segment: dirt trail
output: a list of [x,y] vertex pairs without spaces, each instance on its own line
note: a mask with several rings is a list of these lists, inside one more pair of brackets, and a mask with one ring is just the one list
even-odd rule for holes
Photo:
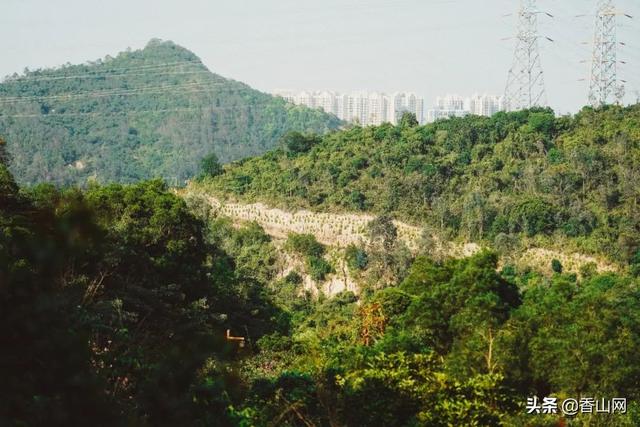
[[[376,217],[364,214],[346,214],[320,213],[303,210],[291,212],[258,203],[247,204],[224,201],[210,195],[193,195],[202,198],[219,214],[229,217],[237,224],[247,221],[254,221],[262,226],[267,234],[279,239],[285,239],[290,232],[313,234],[319,242],[329,246],[342,247],[366,241],[366,225]],[[615,266],[595,257],[577,253],[567,253],[543,248],[531,248],[524,251],[515,262],[522,266],[528,266],[543,271],[550,272],[551,260],[558,259],[563,264],[565,271],[578,273],[581,266],[591,263],[595,264],[598,272],[617,271]],[[441,242],[436,250],[444,255],[456,258],[469,256],[482,249],[477,243],[462,244],[450,242]],[[398,221],[393,221],[398,230],[398,236],[412,251],[416,251],[422,232],[421,228]]]
[[[286,238],[290,232],[313,234],[319,242],[329,246],[342,247],[357,243],[365,238],[366,225],[376,217],[369,215],[318,213],[305,210],[290,212],[267,206],[261,203],[246,204],[223,202],[214,197],[206,196],[207,200],[215,211],[236,221],[255,221],[261,225],[269,235],[279,238]],[[394,223],[398,229],[398,237],[406,243],[410,248],[415,249],[415,245],[421,233],[421,228],[394,221]]]

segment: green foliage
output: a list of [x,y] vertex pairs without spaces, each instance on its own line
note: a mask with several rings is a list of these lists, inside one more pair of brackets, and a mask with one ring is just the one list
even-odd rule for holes
[[322,257],[325,252],[324,246],[318,242],[313,234],[303,234],[291,233],[288,237],[285,246],[290,250],[302,256],[309,257]]
[[634,256],[630,261],[630,271],[632,275],[636,277],[640,277],[640,249],[639,249]]
[[350,372],[340,381],[344,388],[346,407],[345,415],[348,425],[377,426],[381,425],[392,426],[424,425],[435,426],[462,425],[474,426],[499,425],[505,410],[508,406],[506,397],[500,392],[500,376],[478,376],[461,383],[452,380],[439,370],[438,364],[432,354],[419,354],[409,355],[402,353],[387,354],[381,353],[368,360],[364,368]]
[[582,394],[618,394],[632,397],[640,393],[635,379],[640,376],[636,364],[632,362],[638,350],[639,336],[637,283],[632,285],[631,280],[611,275],[596,276],[579,283],[561,275],[554,276],[550,283],[541,282],[525,293],[523,303],[514,314],[503,334],[505,350],[502,355],[506,362],[505,368],[512,373],[511,379],[524,391],[545,392],[550,389],[559,394],[573,395]]
[[323,258],[315,256],[309,256],[306,258],[307,268],[310,276],[316,281],[320,281],[324,280],[326,275],[330,273],[334,272],[334,270],[330,264]]
[[314,235],[310,234],[304,234],[290,233],[284,246],[290,251],[300,256],[304,259],[307,272],[314,281],[323,281],[327,274],[335,272],[330,263],[323,258],[326,250],[324,246],[317,241]]
[[202,190],[217,193],[229,192],[246,201],[260,201],[287,208],[303,208],[321,211],[366,211],[375,215],[395,218],[428,228],[435,235],[468,240],[492,242],[500,236],[503,251],[510,253],[518,239],[550,236],[559,241],[568,241],[583,252],[602,254],[618,262],[627,263],[640,247],[640,195],[637,183],[640,178],[640,105],[625,107],[612,106],[597,110],[587,108],[572,117],[555,117],[550,110],[544,109],[497,114],[490,118],[472,117],[450,119],[423,126],[401,126],[355,127],[326,135],[307,152],[291,156],[279,150],[232,166],[222,175],[202,186]]
[[[228,219],[210,218],[211,211],[179,199],[159,180],[130,185],[91,186],[86,190],[58,190],[52,184],[20,189],[6,168],[0,165],[0,371],[0,425],[79,425],[89,420],[106,425],[239,425],[340,426],[557,425],[566,421],[556,416],[527,416],[522,405],[529,396],[625,396],[632,402],[640,400],[640,316],[637,187],[637,108],[608,107],[598,111],[587,109],[572,118],[554,118],[548,110],[502,113],[490,118],[452,119],[424,127],[414,126],[355,128],[332,134],[295,155],[284,149],[227,167],[224,173],[197,185],[229,189],[248,199],[260,194],[307,207],[334,209],[360,204],[379,215],[366,228],[368,241],[345,248],[345,263],[368,283],[359,291],[312,297],[299,273],[280,263],[276,246],[258,223],[235,225]],[[593,264],[580,269],[580,275],[563,273],[560,261],[552,261],[553,275],[548,277],[507,261],[498,273],[498,254],[486,250],[464,259],[436,259],[414,255],[401,243],[393,217],[426,222],[421,248],[431,254],[439,230],[464,239],[487,239],[505,255],[532,239],[569,238],[629,263],[615,273],[599,274]],[[291,234],[284,246],[304,262],[306,273],[321,281],[330,270],[326,248],[311,235]],[[569,422],[578,425],[637,425],[638,407],[632,403],[628,414],[609,418],[581,415]],[[244,349],[223,339],[227,329],[246,339]],[[375,340],[364,339],[373,316],[376,323]]]
[[281,425],[285,426],[314,425],[321,420],[321,406],[316,396],[318,392],[316,383],[309,375],[285,372],[273,380],[263,380],[257,381],[253,384],[251,397],[253,406],[259,408],[252,420],[252,425]]
[[370,241],[374,244],[378,243],[385,251],[390,252],[393,248],[397,240],[397,227],[394,225],[392,219],[388,216],[384,215],[376,218],[367,225],[369,237]]
[[[640,340],[640,297],[636,278],[619,274],[554,275],[549,278],[507,265],[499,274],[496,254],[484,251],[466,259],[437,261],[419,255],[411,264],[405,278],[395,286],[367,289],[359,298],[351,292],[313,299],[302,290],[302,277],[293,271],[283,278],[278,275],[276,249],[262,228],[253,222],[235,229],[228,219],[200,219],[159,180],[132,185],[93,186],[84,192],[45,185],[19,190],[7,171],[0,180],[0,280],[0,374],[4,381],[0,391],[0,423],[11,425],[79,425],[95,418],[103,425],[350,425],[375,426],[522,425],[559,422],[552,416],[535,420],[522,414],[522,404],[528,396],[626,396],[631,402],[640,398],[640,371],[636,363]],[[284,245],[306,260],[323,263],[326,250],[313,236],[293,234]],[[381,327],[374,343],[363,343],[364,307],[378,307]],[[377,246],[395,239],[391,219],[382,217],[371,228]],[[223,339],[226,329],[245,337],[247,346],[241,350]],[[612,425],[633,425],[634,406],[628,415],[615,418]],[[364,251],[353,245],[345,252],[354,263]],[[373,258],[365,273],[379,261],[369,247]],[[594,420],[579,416],[575,422],[585,424]],[[389,247],[398,250],[397,238]],[[327,269],[320,264],[307,268]]]
[[288,284],[298,285],[302,283],[303,279],[297,272],[293,271],[292,271],[284,278],[285,282],[290,283]]
[[519,232],[525,232],[528,236],[532,236],[543,233],[548,233],[554,230],[556,226],[555,221],[555,211],[552,205],[545,202],[539,199],[531,199],[523,202],[516,206],[511,215],[510,222],[512,230]]
[[205,225],[190,213],[184,201],[169,192],[160,180],[129,186],[92,187],[84,193],[74,189],[60,191],[51,186],[40,186],[18,194],[9,174],[3,176],[3,202],[11,197],[12,203],[0,203],[0,345],[4,350],[0,356],[0,374],[4,380],[0,393],[0,425],[81,425],[94,418],[98,424],[174,425],[178,424],[233,425],[229,396],[237,394],[237,380],[223,367],[234,352],[224,341],[225,328],[243,331],[249,341],[276,330],[286,331],[287,323],[262,286],[232,270],[233,258],[205,240]]
[[390,319],[394,319],[404,314],[412,302],[412,297],[407,293],[400,289],[393,287],[382,290],[376,293],[372,298],[373,301],[379,303],[385,316]]
[[553,259],[551,265],[552,269],[554,272],[559,274],[563,272],[563,267],[560,261],[556,259]]
[[211,73],[193,53],[169,41],[152,40],[144,49],[124,52],[82,65],[67,65],[53,69],[31,71],[9,77],[0,84],[0,99],[12,100],[0,104],[0,134],[6,138],[12,159],[11,169],[19,183],[52,182],[65,185],[86,185],[88,181],[129,183],[144,179],[160,177],[174,186],[199,175],[200,160],[214,151],[224,163],[263,153],[276,146],[281,137],[289,131],[320,134],[338,127],[341,123],[338,119],[321,111],[289,104],[283,100],[252,89],[246,85]]
[[200,166],[202,177],[210,177],[208,178],[214,177],[220,175],[223,171],[222,165],[220,165],[218,158],[215,153],[211,153],[203,158],[201,162],[201,166]]
[[350,270],[354,271],[363,270],[367,268],[368,262],[368,256],[366,252],[362,249],[351,243],[345,250],[345,258],[348,266]]
[[434,349],[441,353],[449,352],[459,339],[463,341],[473,337],[468,326],[473,325],[478,328],[496,329],[509,318],[510,312],[521,303],[516,287],[502,278],[495,270],[498,261],[495,254],[484,252],[464,260],[449,261],[441,266],[434,265],[421,257],[415,262],[409,275],[401,285],[401,289],[405,289],[408,293],[417,293],[418,297],[407,310],[407,327],[416,329],[422,336],[422,344]]
[[290,132],[283,136],[280,143],[288,153],[295,156],[295,155],[307,152],[315,145],[319,143],[322,139],[317,136],[313,135],[305,135],[299,132]]
[[217,246],[221,248],[234,259],[235,274],[241,277],[252,278],[262,283],[269,283],[274,277],[276,273],[276,265],[277,257],[276,250],[272,243],[270,238],[259,224],[252,222],[238,229],[234,228],[228,219],[215,219],[209,223],[209,239]]
[[553,111],[548,110],[550,111],[536,112],[529,114],[528,125],[532,132],[540,133],[546,136],[551,136],[554,130],[556,121]]
[[401,117],[399,123],[401,128],[402,127],[415,127],[419,125],[419,123],[414,113],[406,112],[404,112]]

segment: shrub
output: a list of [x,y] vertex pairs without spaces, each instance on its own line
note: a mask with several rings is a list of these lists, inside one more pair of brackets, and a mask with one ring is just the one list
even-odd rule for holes
[[314,235],[310,234],[304,234],[290,233],[285,245],[287,249],[302,256],[311,257],[322,257],[325,252],[324,246],[317,241]]
[[346,248],[345,253],[345,258],[348,266],[350,270],[363,270],[367,268],[368,262],[368,255],[364,250],[360,248],[355,245],[351,244]]
[[325,279],[326,275],[334,271],[331,265],[324,259],[320,257],[310,256],[306,259],[308,271],[313,280],[317,281],[321,281]]

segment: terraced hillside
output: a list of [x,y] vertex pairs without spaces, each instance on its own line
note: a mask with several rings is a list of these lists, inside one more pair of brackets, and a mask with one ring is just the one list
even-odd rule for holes
[[[204,203],[210,207],[212,215],[230,217],[237,226],[249,222],[256,222],[273,238],[282,240],[292,233],[313,234],[320,243],[336,248],[344,248],[352,244],[360,245],[367,240],[367,225],[376,217],[368,214],[344,213],[340,214],[315,212],[307,210],[298,210],[292,211],[271,207],[262,203],[245,203],[222,200],[213,196],[189,189],[180,193],[192,203]],[[560,250],[530,246],[517,253],[504,254],[501,266],[510,261],[521,267],[530,267],[550,274],[553,259],[560,260],[566,272],[580,273],[581,268],[592,264],[597,272],[617,271],[619,267],[603,258],[570,251],[564,252]],[[480,244],[472,242],[444,241],[436,236],[431,236],[436,242],[432,255],[442,257],[465,258],[478,252],[483,248]],[[419,251],[424,229],[419,227],[395,220],[394,223],[398,231],[398,237],[414,254]]]

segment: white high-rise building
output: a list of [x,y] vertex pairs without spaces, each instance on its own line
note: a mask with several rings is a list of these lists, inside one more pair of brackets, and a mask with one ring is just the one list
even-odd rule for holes
[[315,102],[317,108],[321,108],[325,112],[336,115],[337,112],[336,97],[334,93],[325,91],[317,95]]
[[412,112],[420,123],[424,123],[424,100],[411,93],[396,93],[391,96],[378,92],[354,92],[350,94],[343,94],[329,91],[315,92],[309,92],[305,91],[297,93],[285,91],[277,91],[273,94],[297,105],[303,105],[313,108],[318,108],[335,115],[342,120],[350,122],[357,122],[363,126],[374,125],[379,125],[386,122],[396,124],[404,112]]
[[316,108],[316,97],[312,94],[308,92],[304,91],[296,95],[295,99],[295,103],[299,105],[306,105],[310,107],[311,108]]
[[476,94],[468,99],[468,108],[471,114],[482,116],[491,116],[500,111],[505,111],[505,106],[504,97],[491,95],[480,95]]
[[337,103],[337,107],[335,115],[342,120],[348,120],[347,117],[352,117],[351,102],[351,98],[346,94],[336,94]]
[[456,111],[461,110],[465,110],[465,100],[463,97],[456,95],[447,95],[443,97],[436,97],[436,105],[437,109],[442,110]]
[[368,114],[366,120],[369,123],[376,124],[378,125],[388,121],[387,116],[387,109],[388,99],[385,95],[380,93],[375,92],[368,95],[367,99],[368,107]]
[[504,98],[500,96],[475,94],[471,97],[463,97],[456,95],[448,95],[436,98],[435,107],[427,111],[427,122],[433,122],[440,119],[456,117],[463,117],[468,115],[491,116],[498,112],[506,109]]
[[456,117],[463,117],[469,114],[467,102],[463,97],[456,95],[447,95],[445,96],[436,98],[435,107],[427,111],[427,122],[433,122],[440,119]]
[[424,100],[411,93],[394,93],[392,96],[388,97],[388,101],[387,118],[390,123],[397,124],[405,112],[409,112],[415,114],[417,121],[422,124],[424,121]]

